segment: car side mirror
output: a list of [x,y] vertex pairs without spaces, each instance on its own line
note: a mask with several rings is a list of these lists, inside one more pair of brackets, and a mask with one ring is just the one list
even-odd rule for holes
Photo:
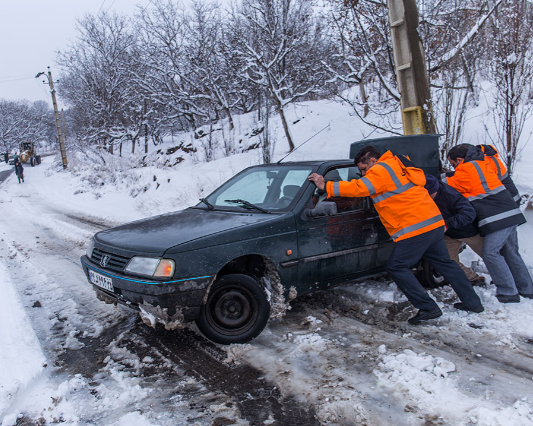
[[317,203],[314,209],[306,209],[305,213],[307,217],[317,217],[332,216],[337,214],[337,203],[330,201],[324,201]]

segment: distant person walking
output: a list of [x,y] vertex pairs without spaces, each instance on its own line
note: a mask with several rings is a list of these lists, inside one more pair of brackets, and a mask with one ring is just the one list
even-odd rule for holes
[[15,161],[15,172],[18,178],[19,185],[22,182],[20,181],[24,182],[23,169],[23,167],[18,158]]

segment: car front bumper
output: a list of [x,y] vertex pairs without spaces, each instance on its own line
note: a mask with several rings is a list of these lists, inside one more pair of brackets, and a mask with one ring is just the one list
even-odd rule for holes
[[[213,275],[163,281],[149,280],[104,269],[84,255],[80,260],[87,278],[97,293],[100,299],[110,302],[119,303],[140,311],[143,321],[153,326],[158,322],[162,323],[167,328],[179,328],[180,324],[194,321],[198,315],[203,302],[206,291],[213,280]],[[94,272],[110,279],[112,283],[112,289],[102,287],[93,283],[90,278],[89,271]]]

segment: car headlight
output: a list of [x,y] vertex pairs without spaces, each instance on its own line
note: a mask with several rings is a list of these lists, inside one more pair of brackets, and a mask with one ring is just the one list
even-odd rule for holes
[[134,256],[129,262],[125,269],[126,272],[142,275],[156,277],[171,277],[174,275],[175,267],[175,262],[169,259],[151,258]]
[[89,259],[91,260],[94,247],[95,241],[94,243],[94,238],[91,238],[87,247],[86,254]]

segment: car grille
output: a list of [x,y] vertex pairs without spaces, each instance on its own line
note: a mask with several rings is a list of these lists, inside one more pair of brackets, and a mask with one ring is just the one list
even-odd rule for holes
[[[128,262],[129,262],[130,258],[121,256],[100,250],[95,248],[92,254],[91,260],[103,267],[114,270],[119,271],[123,271]],[[103,256],[109,256],[109,260],[105,266],[101,263]]]

